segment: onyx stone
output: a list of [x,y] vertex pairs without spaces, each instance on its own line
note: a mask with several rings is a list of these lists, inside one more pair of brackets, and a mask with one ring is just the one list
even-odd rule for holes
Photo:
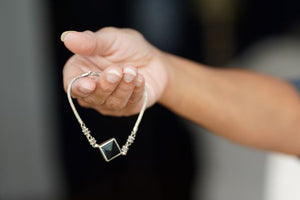
[[99,145],[99,148],[104,158],[107,162],[115,158],[120,155],[121,155],[121,151],[119,146],[115,139],[113,138],[111,139],[106,141]]

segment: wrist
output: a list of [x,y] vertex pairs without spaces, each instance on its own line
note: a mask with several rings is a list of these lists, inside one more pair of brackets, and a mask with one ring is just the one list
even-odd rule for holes
[[170,54],[164,53],[162,61],[167,74],[168,80],[165,88],[161,96],[157,102],[161,104],[176,113],[184,117],[189,118],[194,115],[195,110],[194,107],[198,107],[200,111],[205,105],[205,99],[209,98],[209,93],[211,86],[211,80],[214,75],[213,70],[207,66]]
[[180,63],[178,63],[180,59],[176,56],[163,52],[161,52],[161,59],[160,59],[165,70],[167,75],[167,79],[166,84],[162,93],[159,99],[158,98],[158,103],[159,103],[169,108],[173,108],[173,104],[177,104],[178,105],[182,99],[183,98],[176,98],[176,97],[184,95],[185,94],[180,94],[182,90],[180,87],[183,85],[178,81],[185,81],[181,79],[186,77],[182,74],[184,74],[184,71],[180,68]]

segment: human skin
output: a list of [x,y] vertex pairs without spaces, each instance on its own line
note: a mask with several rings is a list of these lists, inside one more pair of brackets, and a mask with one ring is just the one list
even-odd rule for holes
[[95,78],[88,77],[80,79],[72,86],[72,95],[77,98],[80,105],[85,107],[92,108],[105,115],[120,116],[126,116],[138,113],[143,102],[143,93],[145,86],[148,91],[148,107],[155,103],[159,103],[179,115],[195,123],[220,136],[240,144],[256,148],[296,155],[300,155],[300,99],[294,87],[283,80],[250,71],[232,68],[220,69],[210,67],[162,51],[149,44],[140,33],[130,29],[119,29],[110,27],[94,32],[87,31],[83,32],[69,31],[62,34],[61,38],[67,48],[74,53],[65,66],[63,72],[65,90],[72,77],[90,71],[102,71],[102,76]]

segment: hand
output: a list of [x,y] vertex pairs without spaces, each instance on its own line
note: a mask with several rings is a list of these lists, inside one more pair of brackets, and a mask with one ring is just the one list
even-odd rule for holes
[[72,94],[78,101],[81,106],[95,109],[104,115],[123,116],[132,115],[139,112],[143,103],[144,88],[147,87],[148,93],[148,107],[155,103],[161,96],[167,84],[167,74],[161,60],[162,53],[146,41],[141,34],[136,31],[129,29],[104,28],[96,32],[87,31],[83,32],[69,31],[63,33],[61,38],[67,48],[75,54],[66,63],[63,71],[64,85],[65,91],[72,78],[87,71],[102,72],[102,75],[98,77],[87,77],[77,80],[72,87]]

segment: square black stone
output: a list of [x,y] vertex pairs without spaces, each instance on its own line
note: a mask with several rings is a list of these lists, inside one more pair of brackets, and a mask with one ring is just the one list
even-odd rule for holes
[[112,138],[102,143],[99,148],[104,158],[107,162],[111,160],[120,155],[121,155],[121,151],[119,146],[115,139],[116,138]]

